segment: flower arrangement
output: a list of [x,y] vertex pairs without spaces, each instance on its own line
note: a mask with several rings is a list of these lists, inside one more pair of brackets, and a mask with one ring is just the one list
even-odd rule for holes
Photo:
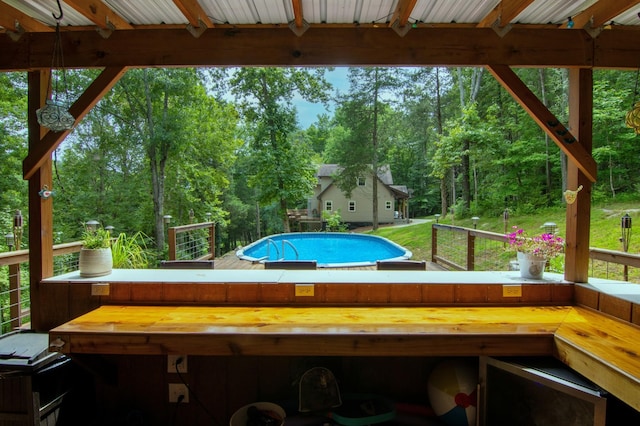
[[547,259],[549,259],[557,256],[564,251],[564,240],[556,235],[547,233],[532,237],[528,237],[526,233],[523,229],[513,226],[514,231],[506,235],[507,236],[510,247],[513,251],[532,254]]

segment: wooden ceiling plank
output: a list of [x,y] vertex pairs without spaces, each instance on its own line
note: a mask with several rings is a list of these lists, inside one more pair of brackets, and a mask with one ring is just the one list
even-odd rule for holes
[[418,0],[399,0],[395,10],[390,21],[389,26],[393,25],[396,21],[399,27],[403,27],[409,23],[409,19]]
[[[572,18],[574,24],[574,28],[588,28],[586,27],[597,28],[612,21],[615,17],[620,15],[636,5],[640,4],[640,0],[619,0],[615,1],[607,0],[600,0],[577,15]],[[563,23],[563,27],[567,27],[567,23]]]
[[304,24],[304,17],[302,5],[302,0],[291,0],[292,2],[292,6],[294,14],[294,22],[296,27],[299,28],[303,28]]
[[535,0],[502,0],[499,4],[480,21],[477,26],[479,28],[483,28],[492,27],[499,19],[499,26],[504,27],[511,23],[517,16],[531,4]]
[[104,30],[128,30],[133,29],[133,26],[126,21],[100,0],[65,0],[66,5],[67,4],[93,22],[95,25]]
[[584,174],[591,182],[595,182],[597,174],[597,165],[590,153],[586,150],[564,125],[559,121],[524,83],[510,67],[505,65],[490,65],[486,67],[496,79],[529,114],[568,157]]
[[214,24],[197,0],[173,0],[174,4],[179,8],[181,12],[187,19],[194,28],[201,28],[203,23],[206,28],[214,28]]
[[[92,82],[73,105],[69,109],[70,114],[75,117],[77,124],[120,79],[125,73],[128,67],[109,67],[104,69],[100,75]],[[62,132],[58,132],[48,131],[38,145],[31,147],[28,155],[23,162],[23,176],[25,180],[29,179],[38,171],[42,164],[49,160],[53,152],[72,130],[67,130]]]
[[0,26],[11,31],[18,32],[22,29],[26,32],[53,32],[54,28],[50,27],[43,23],[32,18],[26,14],[5,3],[0,1]]

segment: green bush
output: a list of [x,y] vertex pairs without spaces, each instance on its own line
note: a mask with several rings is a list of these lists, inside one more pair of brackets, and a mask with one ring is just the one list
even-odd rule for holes
[[150,256],[146,243],[148,237],[143,233],[139,231],[129,238],[125,233],[120,233],[111,245],[113,260],[113,267],[117,269],[143,269],[149,267],[151,254]]

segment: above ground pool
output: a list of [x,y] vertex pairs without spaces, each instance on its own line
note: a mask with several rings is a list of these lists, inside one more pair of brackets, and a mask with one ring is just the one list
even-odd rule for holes
[[237,251],[236,255],[241,259],[256,262],[262,261],[293,260],[315,260],[318,267],[340,267],[373,265],[379,260],[397,260],[408,259],[413,255],[410,251],[385,238],[366,234],[322,232],[303,232],[299,233],[276,234],[261,239]]

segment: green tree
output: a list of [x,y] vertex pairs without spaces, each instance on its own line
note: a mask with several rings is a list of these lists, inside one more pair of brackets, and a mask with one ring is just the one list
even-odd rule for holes
[[2,167],[0,175],[0,204],[2,208],[0,212],[0,228],[8,231],[12,229],[12,220],[15,210],[20,209],[26,216],[27,204],[27,184],[22,178],[22,161],[25,157],[27,152],[27,132],[26,128],[27,114],[27,100],[26,73],[0,73],[0,163]]
[[291,137],[297,127],[295,110],[292,104],[293,97],[296,93],[306,100],[326,102],[328,99],[327,92],[330,86],[324,79],[324,69],[311,70],[290,68],[243,68],[235,71],[230,83],[234,94],[241,100],[240,105],[250,137],[249,142],[246,147],[251,153],[252,171],[248,177],[248,184],[257,189],[258,202],[264,206],[277,202],[284,232],[290,232],[287,210],[288,206],[306,198],[310,194],[315,183],[315,167],[311,160],[311,151],[305,139]]
[[64,149],[63,197],[67,202],[60,205],[61,216],[74,217],[73,223],[91,218],[116,227],[117,232],[135,232],[139,230],[153,236],[157,248],[162,250],[164,246],[164,228],[163,217],[166,212],[177,218],[174,223],[185,223],[191,209],[201,221],[207,213],[214,213],[214,220],[223,221],[225,215],[220,206],[219,195],[229,184],[227,174],[234,160],[234,152],[238,145],[235,133],[237,115],[232,105],[219,103],[207,93],[199,75],[192,69],[143,69],[129,71],[78,127],[70,141],[72,149]]
[[355,187],[358,177],[369,175],[373,176],[372,199],[373,225],[374,230],[378,228],[378,181],[375,177],[382,164],[386,159],[384,153],[389,147],[392,137],[390,130],[391,120],[385,121],[385,114],[390,114],[390,104],[397,88],[399,83],[398,73],[393,68],[370,67],[372,68],[349,68],[349,80],[350,84],[349,93],[341,100],[337,117],[338,122],[347,131],[342,134],[343,138],[332,144],[331,158],[342,167],[336,178],[336,182],[339,188],[348,196]]

